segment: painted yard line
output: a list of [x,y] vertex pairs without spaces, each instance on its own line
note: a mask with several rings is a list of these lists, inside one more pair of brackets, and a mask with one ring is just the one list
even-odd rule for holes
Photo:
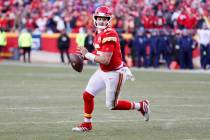
[[[195,100],[200,99],[209,100],[210,102],[209,95],[207,96],[208,95],[204,96],[200,95],[196,96],[190,96],[192,95],[186,96],[181,95],[173,96],[165,96],[159,95],[161,96],[157,96],[149,95],[148,97],[146,93],[142,93],[141,95],[143,95],[142,94],[146,96],[144,97],[151,99],[149,98],[154,99],[152,98],[157,99],[166,99],[170,98],[175,99],[197,99]],[[130,95],[124,97],[129,97],[138,98],[141,96],[132,95],[128,94]],[[123,93],[122,94],[123,96]]]
[[58,107],[54,106],[50,106],[48,107],[18,107],[4,108],[0,108],[0,110],[41,110],[56,109],[63,109],[61,108],[65,109],[69,109],[78,108],[78,106],[73,106],[75,107],[69,106],[62,106],[60,107],[56,106]]
[[46,96],[45,95],[35,96],[26,95],[22,96],[23,95],[18,96],[20,95],[16,96],[2,96],[1,95],[0,100],[11,99],[15,99],[15,100],[19,99],[20,100],[31,99],[35,100],[36,99],[52,99],[57,98],[55,99],[61,98],[67,99],[66,98],[78,97],[76,98],[80,97],[77,95],[73,95],[69,94],[71,95],[64,95],[66,96],[58,95],[60,96],[56,95]]
[[[60,98],[78,98],[82,96],[82,94],[80,94],[74,95],[71,94],[67,95],[49,95],[51,96],[45,95],[34,96],[26,95],[20,95],[16,96],[18,95],[12,96],[5,96],[1,95],[0,98],[0,100],[9,99],[30,99],[30,98],[34,100],[35,99],[50,99],[57,98],[55,99]],[[184,95],[180,96],[167,96],[169,95],[165,96],[161,95],[162,96],[153,96],[151,95],[146,98],[159,98],[157,99],[162,98],[160,99],[164,98],[169,99],[167,98],[180,99],[209,99],[207,98],[209,97],[200,95],[196,96],[182,96]],[[125,97],[138,97],[140,96],[131,95],[129,94]],[[99,96],[97,97],[99,98],[103,98],[105,97]],[[122,92],[122,96],[124,95]],[[102,92],[101,94],[103,94]],[[145,95],[147,95],[146,93]]]
[[3,75],[15,76],[19,76],[30,77],[35,77],[35,78],[39,77],[44,78],[48,77],[53,78],[74,78],[78,76],[76,75],[75,75],[67,73],[23,73],[19,74],[15,73],[7,73]]
[[[190,84],[205,85],[210,85],[210,81],[195,80],[190,81],[186,81],[182,80],[178,81],[170,80],[172,81],[161,81],[161,84],[160,81],[156,80],[158,81],[151,80],[153,81],[148,81],[146,82],[154,83],[158,83],[162,85],[163,83],[178,84]],[[143,80],[142,82],[144,82]]]
[[[13,107],[9,108],[3,107],[5,108],[0,108],[0,112],[5,112],[9,111],[7,112],[16,111],[45,111],[50,110],[47,112],[52,112],[57,109],[78,109],[78,106],[62,106],[58,107],[60,106],[56,107],[54,106],[50,106],[48,107]],[[209,106],[207,105],[196,105],[182,104],[184,105],[180,104],[178,105],[152,105],[151,107],[168,108],[175,107],[186,107],[201,108],[209,108]],[[105,106],[99,106],[96,108],[103,108],[107,109],[106,108]],[[81,106],[80,106],[81,108],[83,107]]]
[[[23,125],[38,124],[36,125],[43,124],[58,124],[73,123],[77,123],[80,121],[68,120],[62,120],[58,121],[50,121],[46,122],[48,121],[41,122],[37,121],[25,122],[0,122],[0,125]],[[184,119],[153,119],[150,121],[151,123],[154,122],[171,122],[188,121],[206,121],[210,120],[210,118],[188,118]],[[143,122],[143,120],[142,119],[134,120],[127,120],[129,119],[121,120],[114,119],[111,119],[107,120],[96,120],[92,122],[97,123],[118,123],[122,122],[120,123],[133,122]]]
[[[33,77],[38,78],[36,77],[46,78],[50,77],[51,78],[74,78],[78,76],[76,75],[75,75],[67,73],[41,73],[42,74],[38,73],[26,73],[20,74],[10,73],[6,75],[13,76],[18,76],[16,75],[27,77]],[[204,85],[210,85],[210,81],[195,80],[189,81],[183,81],[185,80],[180,81],[182,80],[178,81],[173,80],[171,81],[161,81],[162,82],[160,84],[164,83],[177,84],[189,84]],[[147,82],[154,83],[158,83],[161,82],[157,80],[156,81],[154,80],[150,81],[146,81]],[[146,82],[145,81],[141,81],[144,82]]]

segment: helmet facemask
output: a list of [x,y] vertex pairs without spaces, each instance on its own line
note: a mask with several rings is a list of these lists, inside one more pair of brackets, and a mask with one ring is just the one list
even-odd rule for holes
[[99,16],[95,16],[94,14],[93,21],[94,19],[94,24],[96,27],[96,28],[100,29],[104,29],[111,25],[111,17]]
[[94,15],[93,16],[94,24],[96,27],[97,28],[101,30],[105,29],[109,26],[111,25],[112,13],[111,11],[108,7],[104,6],[100,6],[102,7],[98,7],[95,11]]

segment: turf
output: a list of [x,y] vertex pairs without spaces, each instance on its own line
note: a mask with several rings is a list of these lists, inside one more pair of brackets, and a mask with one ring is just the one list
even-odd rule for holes
[[95,98],[94,122],[93,131],[86,133],[75,133],[70,129],[83,120],[83,108],[82,93],[90,76],[95,70],[95,68],[85,68],[83,73],[79,74],[73,71],[69,66],[53,65],[48,65],[18,64],[5,64],[0,64],[0,140],[135,140],[210,140],[210,74],[197,73],[163,72],[158,71],[136,70],[133,71],[136,77],[136,82],[127,81],[122,93],[121,98],[135,101],[146,98],[150,100],[152,113],[150,122],[144,122],[138,111],[110,111],[105,106],[105,96],[104,92]]

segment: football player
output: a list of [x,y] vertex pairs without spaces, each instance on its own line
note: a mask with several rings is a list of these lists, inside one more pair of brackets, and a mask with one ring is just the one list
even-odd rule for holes
[[99,67],[96,71],[91,77],[83,94],[84,106],[84,122],[73,128],[72,127],[72,131],[81,132],[86,132],[92,130],[92,115],[94,108],[94,97],[99,94],[102,90],[106,89],[106,106],[111,110],[136,110],[140,112],[144,117],[145,121],[149,121],[149,113],[150,113],[148,100],[142,100],[138,102],[131,102],[127,100],[122,100],[118,98],[121,93],[121,89],[127,78],[133,80],[134,78],[132,74],[128,68],[123,64],[118,34],[111,26],[112,13],[109,8],[105,6],[100,6],[102,7],[97,8],[93,16],[94,23],[97,29],[94,39],[94,43],[95,51],[94,53],[88,52],[85,47],[79,47],[78,50],[82,55],[85,58],[94,62],[99,63]]

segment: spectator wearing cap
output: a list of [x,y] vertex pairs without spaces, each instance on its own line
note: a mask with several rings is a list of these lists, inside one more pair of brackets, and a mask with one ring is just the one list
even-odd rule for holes
[[171,60],[171,61],[175,62],[177,62],[175,63],[179,65],[180,64],[179,57],[179,53],[180,47],[178,43],[180,38],[181,37],[180,32],[179,30],[172,30],[170,33],[170,45],[172,49]]
[[157,67],[154,62],[155,58],[157,54],[157,50],[158,38],[158,33],[155,29],[154,31],[153,29],[151,37],[148,37],[150,47],[149,60],[149,66]]
[[165,58],[168,68],[171,62],[171,51],[172,51],[170,47],[170,43],[168,31],[166,30],[161,30],[159,34],[157,46],[157,54],[155,58],[155,67],[158,67],[159,65],[160,56],[164,57],[163,58],[164,60]]
[[193,69],[192,56],[192,51],[193,41],[192,36],[190,36],[187,29],[183,29],[185,30],[182,30],[182,35],[178,42],[180,48],[179,52],[180,68],[183,69]]
[[[146,54],[146,44],[147,46],[146,42],[147,44],[146,39],[146,37],[144,33],[144,29],[142,26],[137,32],[137,33],[134,39],[133,44],[134,47],[136,52],[136,66],[138,67],[142,67],[142,66],[146,67],[148,66]],[[143,61],[142,63],[142,59],[143,57]]]

